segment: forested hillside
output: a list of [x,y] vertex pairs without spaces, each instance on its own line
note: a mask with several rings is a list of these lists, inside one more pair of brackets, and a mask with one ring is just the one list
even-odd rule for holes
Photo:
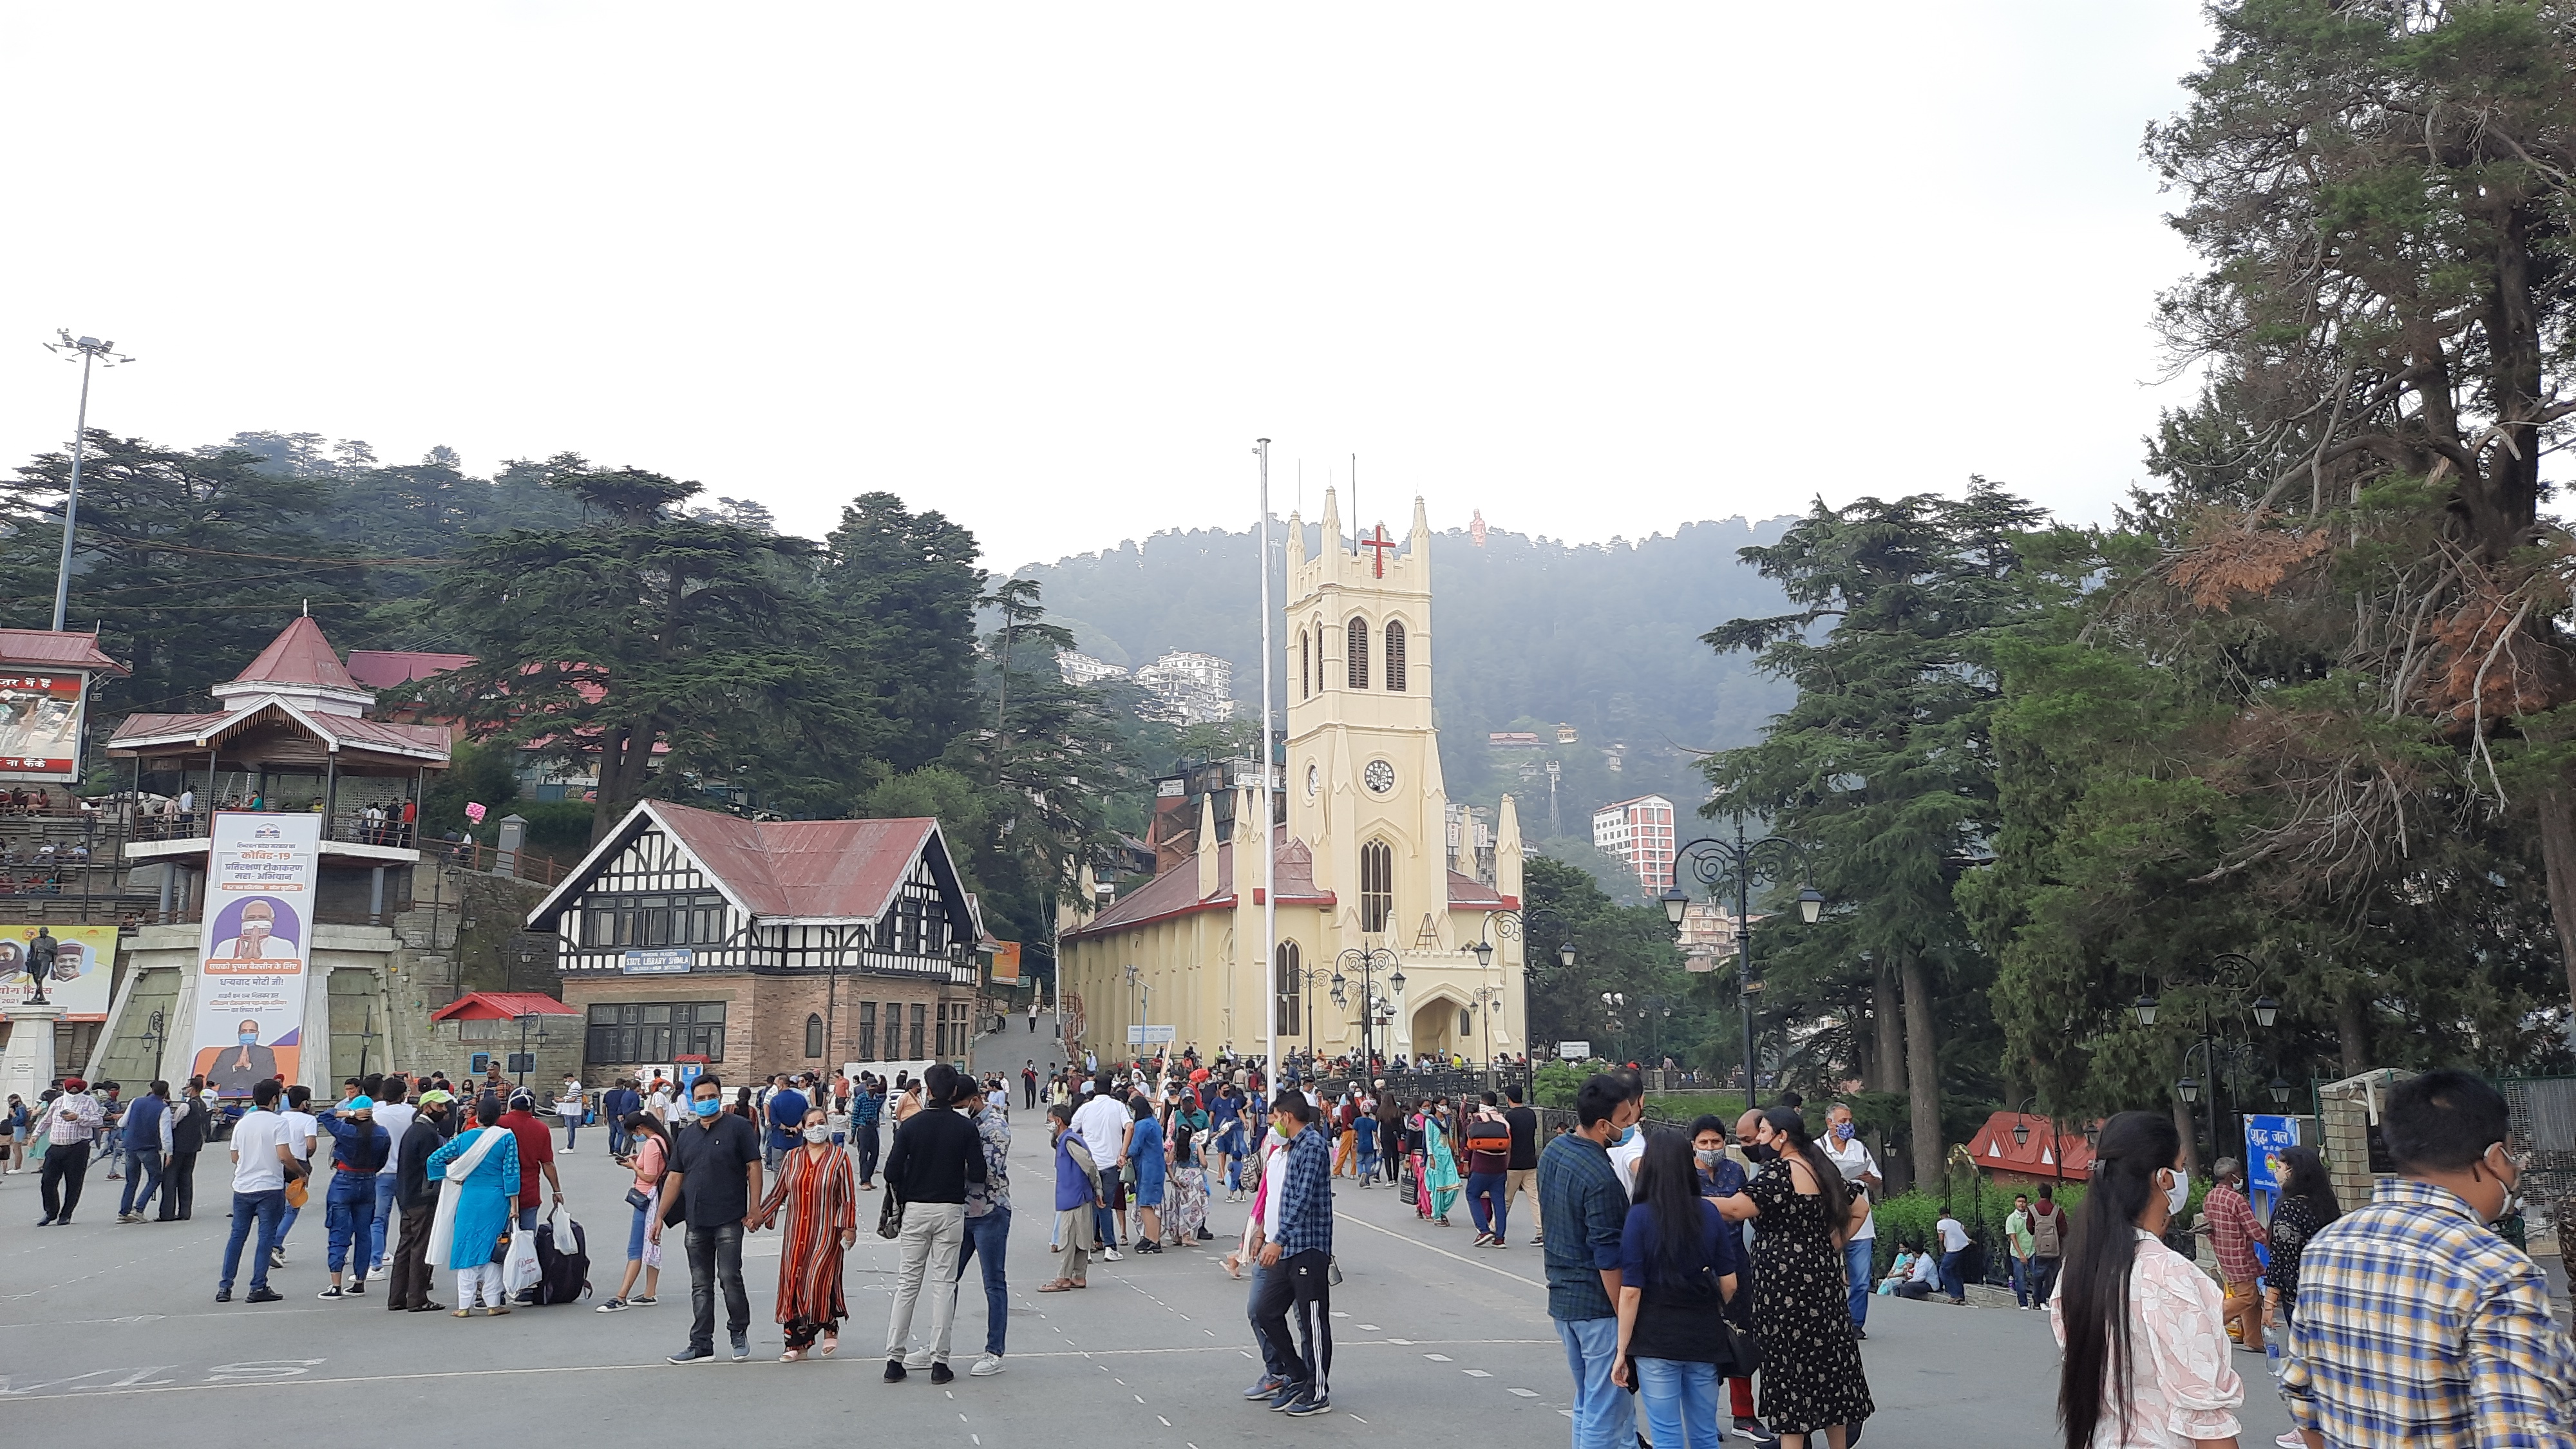
[[[1592,808],[1628,796],[1662,792],[1688,807],[1706,795],[1692,752],[1745,743],[1792,697],[1786,687],[1752,673],[1748,658],[1716,656],[1698,636],[1726,618],[1775,613],[1787,606],[1779,589],[1737,559],[1738,548],[1777,541],[1789,521],[1736,519],[1686,524],[1673,535],[1587,547],[1492,528],[1479,548],[1462,529],[1440,533],[1432,544],[1434,686],[1451,798],[1490,805],[1506,789],[1522,795],[1525,829],[1534,840],[1548,835],[1545,777],[1521,778],[1551,758],[1561,761],[1558,809],[1564,835],[1585,837]],[[1143,541],[1017,571],[1042,583],[1050,611],[1092,655],[1133,668],[1172,648],[1202,651],[1234,661],[1237,697],[1249,706],[1258,699],[1258,589],[1252,533],[1211,530],[1159,532]],[[1489,751],[1488,731],[1537,730],[1542,750]],[[1576,728],[1578,744],[1555,744],[1559,724]],[[1322,546],[1310,523],[1306,547]]]

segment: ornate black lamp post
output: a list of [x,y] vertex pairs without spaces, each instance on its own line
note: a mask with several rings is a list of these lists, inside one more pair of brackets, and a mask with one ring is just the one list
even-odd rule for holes
[[1755,883],[1775,884],[1786,880],[1793,871],[1805,882],[1798,899],[1803,924],[1812,925],[1819,920],[1824,898],[1814,886],[1810,854],[1803,844],[1778,834],[1748,840],[1743,815],[1736,815],[1734,838],[1704,837],[1680,846],[1674,858],[1674,884],[1659,896],[1677,937],[1691,898],[1680,884],[1684,864],[1712,899],[1729,884],[1734,888],[1740,1004],[1744,1022],[1744,1058],[1748,1107],[1758,1106],[1758,1069],[1756,1060],[1753,997],[1761,989],[1753,974],[1750,952],[1749,898]]
[[[2201,1083],[2189,1074],[2192,1053],[2198,1051],[2211,1079],[2208,1125],[2213,1157],[2223,1154],[2216,1122],[2216,1098],[2221,1072],[2214,1058],[2220,1017],[2241,1009],[2251,1015],[2257,1028],[2269,1030],[2277,1019],[2281,1003],[2258,987],[2261,969],[2249,956],[2227,951],[2177,975],[2182,984],[2193,987],[2200,1018],[2197,1038],[2184,1048],[2181,1077],[2174,1087],[2186,1107],[2197,1107],[2201,1094]],[[2131,1007],[2140,1027],[2154,1027],[2161,1009],[2158,999],[2142,979],[2141,995]],[[2276,1076],[2270,1090],[2276,1104],[2286,1104],[2290,1087]]]
[[1361,1009],[1361,1073],[1364,1079],[1374,1080],[1376,1069],[1372,1046],[1372,1025],[1377,1018],[1381,1004],[1374,990],[1375,975],[1383,970],[1392,996],[1400,996],[1405,982],[1396,953],[1389,947],[1367,949],[1348,948],[1338,954],[1330,981],[1330,992],[1337,1006],[1347,1007],[1349,983],[1343,968],[1354,970],[1360,978]]

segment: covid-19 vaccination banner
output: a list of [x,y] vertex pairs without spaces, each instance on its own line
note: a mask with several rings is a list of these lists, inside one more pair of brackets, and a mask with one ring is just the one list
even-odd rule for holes
[[296,1082],[309,983],[309,951],[317,882],[321,816],[309,813],[218,812],[213,818],[202,920],[191,1073],[202,1073],[223,1097],[248,1096],[258,1081],[279,1076]]

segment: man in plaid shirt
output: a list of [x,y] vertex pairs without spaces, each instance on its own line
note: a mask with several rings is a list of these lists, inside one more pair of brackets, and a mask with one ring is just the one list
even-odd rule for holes
[[[1331,1184],[1332,1147],[1326,1130],[1313,1130],[1318,1113],[1304,1094],[1283,1087],[1271,1106],[1271,1123],[1288,1144],[1275,1158],[1279,1178],[1276,1231],[1262,1249],[1260,1259],[1264,1272],[1251,1310],[1255,1327],[1265,1341],[1268,1360],[1285,1367],[1285,1382],[1270,1399],[1268,1407],[1298,1418],[1331,1412],[1328,1385],[1332,1349],[1329,1302],[1329,1280],[1333,1223]],[[1287,1316],[1292,1303],[1298,1311],[1305,1350],[1301,1352],[1289,1333]]]
[[2371,1201],[2316,1232],[2303,1250],[2283,1388],[2294,1423],[2311,1448],[2400,1445],[2415,1449],[2562,1449],[2576,1442],[2576,1347],[2551,1315],[2542,1270],[2486,1226],[2515,1210],[2522,1161],[2509,1151],[2507,1104],[2493,1087],[2469,1072],[2445,1069],[2414,1077],[2393,1089],[2382,1114],[2383,1137],[2402,1175],[2378,1180]]
[[2204,1198],[2199,1230],[2209,1232],[2225,1287],[2222,1322],[2233,1320],[2238,1326],[2243,1346],[2258,1353],[2263,1351],[2260,1282],[2264,1269],[2254,1250],[2257,1242],[2269,1247],[2267,1233],[2254,1214],[2243,1192],[2243,1165],[2229,1157],[2213,1163],[2213,1186]]

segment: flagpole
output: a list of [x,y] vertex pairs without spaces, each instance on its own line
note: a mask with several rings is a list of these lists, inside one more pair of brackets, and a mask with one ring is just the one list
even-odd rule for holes
[[[1271,604],[1268,552],[1270,541],[1267,478],[1269,438],[1258,439],[1261,644],[1261,736],[1259,741],[1264,942],[1261,975],[1264,982],[1267,1069],[1264,1074],[1274,1096],[1279,1073],[1278,1034],[1279,993],[1276,978],[1276,897],[1271,732],[1272,677]],[[1246,877],[1238,866],[1238,879]]]

